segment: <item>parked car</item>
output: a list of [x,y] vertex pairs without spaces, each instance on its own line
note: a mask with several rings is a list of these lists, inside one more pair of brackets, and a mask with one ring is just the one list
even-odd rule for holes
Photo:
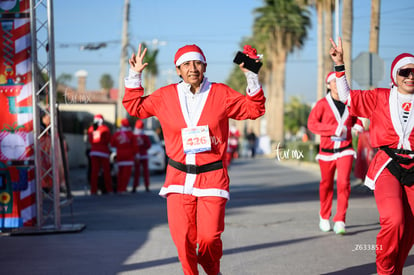
[[151,146],[148,151],[149,161],[149,170],[152,171],[160,173],[164,173],[166,170],[167,161],[166,158],[166,153],[164,147],[164,146],[156,133],[152,130],[144,130],[144,133],[150,138],[151,142]]
[[[157,134],[152,130],[144,130],[144,133],[149,137],[151,142],[151,146],[148,150],[149,164],[149,168],[150,172],[155,173],[165,173],[167,164],[166,155],[164,147]],[[110,161],[112,165],[112,175],[117,176],[116,153],[116,149],[111,147],[111,151]]]

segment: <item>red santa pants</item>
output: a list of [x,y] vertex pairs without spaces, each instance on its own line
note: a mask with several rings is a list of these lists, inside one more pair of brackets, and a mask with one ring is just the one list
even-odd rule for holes
[[[198,271],[197,264],[199,263],[208,275],[217,275],[220,270],[220,260],[222,256],[222,246],[221,235],[224,230],[224,222],[226,199],[219,197],[196,197],[191,195],[181,194],[169,194],[167,198],[168,221],[171,235],[177,249],[179,258],[185,275],[198,275]],[[197,251],[197,243],[198,245],[198,254]]]
[[374,193],[377,206],[379,213],[381,228],[377,236],[376,264],[378,274],[402,274],[404,264],[414,243],[414,186],[402,186],[396,178],[385,168],[376,181]]
[[331,215],[334,189],[334,184],[335,170],[337,173],[337,186],[336,184],[337,192],[337,212],[333,219],[334,222],[341,221],[345,222],[350,192],[350,175],[352,167],[353,157],[352,155],[338,158],[337,160],[329,161],[325,161],[319,160],[319,162],[321,173],[321,178],[319,191],[320,197],[320,216],[324,219],[329,219]]
[[127,191],[127,187],[132,173],[132,165],[119,165],[118,168],[118,173],[117,178],[118,176],[117,183],[117,192],[123,192]]
[[110,170],[110,165],[109,158],[105,157],[93,156],[91,156],[91,177],[90,181],[91,187],[90,191],[92,195],[97,193],[98,180],[99,174],[101,168],[103,169],[104,181],[104,182],[107,192],[111,192],[113,191],[112,186],[112,182]]
[[148,159],[136,159],[134,162],[135,167],[134,170],[134,178],[133,187],[136,188],[139,186],[140,177],[141,171],[141,166],[143,170],[144,182],[146,189],[148,189],[150,184],[150,179],[148,163]]

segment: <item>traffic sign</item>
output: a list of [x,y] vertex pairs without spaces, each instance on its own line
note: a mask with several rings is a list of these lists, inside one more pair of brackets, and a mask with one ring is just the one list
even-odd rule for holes
[[385,75],[385,71],[384,62],[377,54],[368,52],[362,52],[353,60],[352,67],[352,80],[356,81],[360,86],[367,88],[375,86],[383,79]]

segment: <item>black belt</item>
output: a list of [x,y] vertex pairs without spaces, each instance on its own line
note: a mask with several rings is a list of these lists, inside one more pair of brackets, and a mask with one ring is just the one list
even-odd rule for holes
[[199,166],[197,165],[186,165],[179,162],[177,162],[171,159],[169,159],[168,164],[173,167],[183,172],[189,173],[192,174],[198,174],[211,171],[218,170],[223,168],[223,164],[221,160],[219,161],[214,162]]
[[384,151],[389,152],[393,152],[395,154],[403,154],[407,155],[414,154],[414,151],[409,150],[405,149],[402,149],[390,148],[387,146],[381,146],[380,149],[382,149]]
[[344,151],[344,150],[352,148],[352,145],[347,145],[349,146],[339,148],[331,149],[321,148],[322,153],[323,152],[330,153],[338,153]]
[[402,185],[412,186],[414,183],[414,167],[407,169],[401,166],[400,164],[408,164],[413,163],[414,159],[408,158],[403,157],[396,154],[414,154],[414,152],[409,150],[401,149],[390,148],[386,146],[383,146],[379,148],[384,151],[392,160],[388,163],[387,167],[391,174],[395,176],[399,181]]

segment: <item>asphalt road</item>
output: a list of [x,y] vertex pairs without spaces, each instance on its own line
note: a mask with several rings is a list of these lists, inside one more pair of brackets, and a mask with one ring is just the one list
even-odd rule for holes
[[[227,275],[322,274],[375,274],[375,239],[380,227],[375,202],[371,192],[353,181],[347,220],[347,235],[337,236],[332,232],[324,233],[319,231],[318,224],[319,201],[318,196],[319,171],[317,166],[296,162],[260,158],[256,159],[236,159],[230,170],[231,186],[231,198],[227,205],[225,227],[223,235],[224,254],[222,260],[222,274]],[[164,175],[151,175],[151,192],[145,192],[143,186],[134,194],[91,196],[87,193],[86,175],[84,169],[71,170],[71,181],[75,197],[72,205],[62,209],[62,226],[69,228],[84,224],[85,229],[68,233],[4,236],[0,236],[0,274],[36,275],[75,274],[101,275],[108,274],[178,275],[182,273],[175,248],[170,237],[167,222],[165,200],[157,195],[164,179]],[[414,250],[407,260],[405,274],[414,274]]]

